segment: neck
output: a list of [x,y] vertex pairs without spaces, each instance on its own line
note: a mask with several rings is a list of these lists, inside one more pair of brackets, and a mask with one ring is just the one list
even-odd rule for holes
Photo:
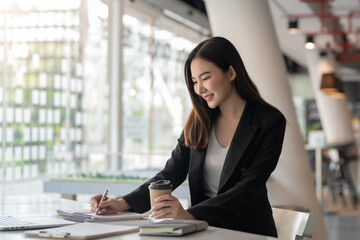
[[221,114],[221,116],[226,118],[239,120],[241,117],[246,104],[246,101],[237,93],[235,89],[234,88],[231,94],[227,100],[220,106],[219,106]]

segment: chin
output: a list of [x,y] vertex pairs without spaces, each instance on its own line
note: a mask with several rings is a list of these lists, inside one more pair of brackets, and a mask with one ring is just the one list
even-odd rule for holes
[[218,107],[218,105],[213,103],[208,103],[208,107],[212,109],[214,109]]

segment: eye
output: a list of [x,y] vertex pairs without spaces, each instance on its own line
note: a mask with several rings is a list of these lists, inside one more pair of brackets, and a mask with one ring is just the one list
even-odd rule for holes
[[193,81],[194,86],[196,83],[197,85],[197,81]]

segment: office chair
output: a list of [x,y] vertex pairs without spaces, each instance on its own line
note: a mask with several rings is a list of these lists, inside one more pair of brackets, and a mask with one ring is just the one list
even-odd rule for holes
[[273,207],[273,216],[277,230],[278,234],[278,240],[301,240],[305,237],[312,238],[314,227],[315,219],[315,215],[311,213],[306,212],[302,212],[285,209],[277,208]]

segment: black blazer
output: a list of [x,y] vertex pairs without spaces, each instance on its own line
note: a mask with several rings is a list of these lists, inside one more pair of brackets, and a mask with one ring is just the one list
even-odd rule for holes
[[192,206],[187,210],[198,219],[207,221],[209,225],[236,230],[272,236],[278,236],[272,215],[272,210],[267,195],[266,182],[272,172],[276,167],[282,147],[285,130],[286,121],[283,115],[279,112],[261,105],[248,102],[245,107],[243,114],[239,122],[226,157],[220,178],[219,187],[217,196],[210,198],[205,197],[202,193],[203,171],[206,149],[198,151],[185,146],[183,133],[179,138],[178,142],[163,170],[157,174],[151,179],[129,194],[123,197],[135,212],[144,212],[150,210],[150,204],[148,188],[149,183],[161,179],[169,179],[175,189],[188,177]]

